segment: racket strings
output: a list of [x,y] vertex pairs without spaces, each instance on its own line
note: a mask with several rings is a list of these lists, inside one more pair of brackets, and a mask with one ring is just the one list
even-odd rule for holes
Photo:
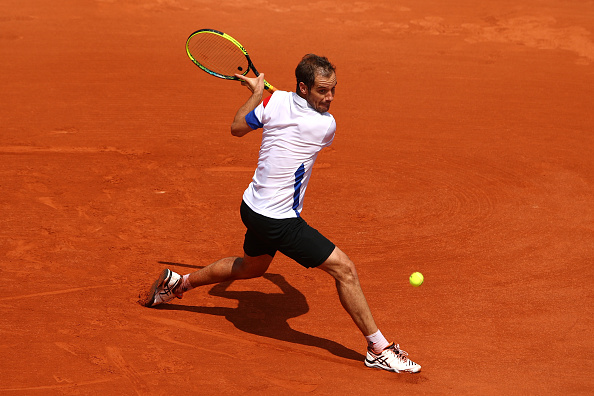
[[188,49],[193,58],[205,68],[214,73],[225,76],[232,77],[235,73],[244,74],[247,72],[249,65],[246,57],[242,51],[234,43],[219,35],[210,33],[200,33],[191,38],[188,45]]

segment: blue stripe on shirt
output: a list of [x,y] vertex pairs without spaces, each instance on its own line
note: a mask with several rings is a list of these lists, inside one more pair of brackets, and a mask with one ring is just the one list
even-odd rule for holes
[[304,164],[302,163],[301,165],[295,173],[294,193],[292,210],[293,208],[299,218],[300,215],[298,209],[300,203],[301,187],[305,172]]
[[263,127],[263,125],[260,121],[256,116],[254,110],[253,110],[245,116],[246,123],[247,123],[249,127],[255,130]]

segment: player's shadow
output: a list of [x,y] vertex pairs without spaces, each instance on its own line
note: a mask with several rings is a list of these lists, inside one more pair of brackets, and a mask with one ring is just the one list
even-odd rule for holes
[[312,335],[292,329],[288,323],[288,319],[300,316],[308,312],[309,307],[305,297],[301,292],[289,284],[282,275],[266,273],[263,277],[278,286],[282,293],[265,293],[257,291],[233,291],[227,290],[232,282],[226,282],[214,285],[209,291],[210,295],[239,301],[237,308],[219,307],[201,307],[176,304],[167,304],[160,306],[161,309],[176,310],[184,310],[204,314],[223,316],[238,329],[248,333],[270,338],[324,349],[336,356],[353,360],[362,361],[365,356],[334,341]]

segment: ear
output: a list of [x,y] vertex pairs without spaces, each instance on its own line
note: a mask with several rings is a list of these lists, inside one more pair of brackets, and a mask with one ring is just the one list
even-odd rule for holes
[[304,82],[300,82],[299,85],[299,89],[301,94],[303,95],[307,95],[308,91],[309,91],[308,88]]

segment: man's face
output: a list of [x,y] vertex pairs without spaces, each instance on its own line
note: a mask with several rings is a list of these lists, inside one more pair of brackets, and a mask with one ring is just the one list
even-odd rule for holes
[[303,83],[300,83],[300,88],[303,95],[307,102],[317,111],[321,113],[329,111],[330,105],[334,98],[335,89],[337,82],[335,73],[331,73],[333,74],[327,77],[319,74],[316,74],[314,86],[309,90]]

